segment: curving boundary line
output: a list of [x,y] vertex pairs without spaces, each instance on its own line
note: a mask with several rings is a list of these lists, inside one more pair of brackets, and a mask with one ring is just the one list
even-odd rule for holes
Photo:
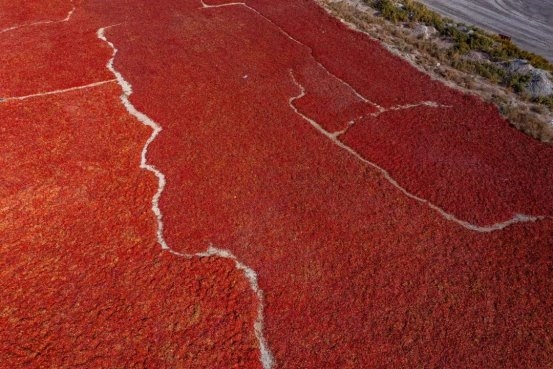
[[118,25],[99,28],[97,32],[97,37],[111,47],[113,51],[111,59],[107,62],[106,67],[115,77],[122,89],[122,93],[120,97],[122,103],[126,110],[140,122],[152,129],[152,133],[146,142],[141,153],[140,168],[153,173],[158,178],[158,188],[152,199],[152,209],[157,221],[157,240],[162,249],[167,251],[176,256],[188,259],[210,257],[216,257],[233,260],[237,269],[243,272],[258,300],[257,317],[254,323],[254,332],[259,344],[260,355],[260,359],[263,369],[272,369],[275,362],[266,340],[263,334],[264,324],[263,312],[264,308],[264,295],[258,284],[258,278],[256,272],[245,264],[239,261],[230,251],[217,248],[212,245],[204,252],[200,253],[190,254],[177,252],[170,247],[165,240],[163,234],[164,227],[163,220],[163,215],[159,206],[159,201],[166,185],[166,176],[155,166],[147,162],[147,155],[149,146],[156,138],[162,130],[162,127],[145,114],[137,110],[135,106],[130,102],[129,98],[133,92],[131,84],[125,79],[120,72],[115,69],[113,63],[118,50],[105,36],[105,30]]
[[[540,221],[551,218],[550,216],[518,214],[504,221],[493,224],[483,225],[474,224],[461,219],[443,209],[429,200],[421,197],[410,192],[391,176],[387,170],[370,161],[338,138],[348,131],[356,122],[351,120],[343,130],[334,132],[328,132],[318,123],[298,110],[294,104],[295,101],[305,96],[307,92],[294,76],[293,70],[288,70],[293,83],[300,91],[299,95],[290,98],[288,102],[292,110],[320,133],[329,139],[336,145],[350,154],[363,163],[370,166],[382,173],[385,179],[407,197],[427,206],[438,213],[445,219],[455,223],[468,230],[481,233],[487,233],[502,230],[514,224]],[[398,105],[385,108],[376,103],[369,100],[352,86],[328,70],[325,65],[314,57],[313,49],[295,38],[272,20],[253,7],[244,2],[232,2],[215,5],[208,5],[202,0],[200,9],[220,8],[234,6],[241,6],[261,17],[271,24],[283,35],[295,43],[307,49],[311,58],[330,76],[349,88],[362,101],[375,107],[378,111],[370,115],[377,116],[388,111],[411,109],[420,106],[428,106],[434,108],[451,108],[451,106],[439,104],[433,101],[425,101],[402,105]]]
[[290,97],[288,102],[292,110],[298,115],[309,123],[315,129],[329,139],[336,145],[350,154],[363,163],[372,167],[380,172],[388,182],[409,198],[426,205],[437,212],[444,218],[457,224],[468,230],[481,233],[487,233],[500,230],[517,223],[522,223],[540,221],[549,217],[544,216],[534,216],[522,214],[516,214],[511,219],[498,223],[489,225],[481,226],[462,220],[431,202],[410,192],[402,186],[390,175],[388,171],[367,159],[355,150],[338,139],[338,136],[343,132],[337,132],[331,133],[327,131],[318,123],[298,110],[294,104],[296,100],[300,99],[306,95],[305,87],[299,83],[295,77],[293,70],[289,70],[290,78],[294,85],[298,88],[299,92],[297,96]]

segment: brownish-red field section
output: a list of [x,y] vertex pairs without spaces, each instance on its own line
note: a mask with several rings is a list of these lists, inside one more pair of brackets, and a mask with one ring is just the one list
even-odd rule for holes
[[[25,368],[553,368],[553,149],[514,130],[494,107],[433,80],[391,54],[369,37],[351,30],[309,0],[247,0],[242,4],[211,0],[86,0],[24,1],[0,0],[0,368]],[[146,121],[163,128],[156,136]],[[206,255],[209,247],[227,251]]]

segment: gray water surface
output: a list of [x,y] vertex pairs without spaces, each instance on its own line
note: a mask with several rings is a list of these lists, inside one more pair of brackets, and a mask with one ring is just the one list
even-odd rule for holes
[[430,8],[453,19],[469,24],[475,25],[494,32],[510,36],[512,41],[524,49],[541,55],[553,63],[553,0],[418,0]]

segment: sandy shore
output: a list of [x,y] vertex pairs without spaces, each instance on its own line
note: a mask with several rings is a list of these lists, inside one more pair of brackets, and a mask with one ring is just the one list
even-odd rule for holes
[[438,12],[457,20],[479,26],[495,32],[510,36],[514,42],[524,49],[531,51],[543,56],[553,63],[553,2],[540,0],[495,0],[491,1],[481,0],[419,0]]

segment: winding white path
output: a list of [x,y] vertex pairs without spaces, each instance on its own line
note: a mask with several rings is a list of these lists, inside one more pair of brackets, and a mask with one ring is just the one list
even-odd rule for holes
[[418,0],[433,10],[459,21],[479,26],[492,31],[510,36],[514,42],[524,49],[531,51],[543,56],[553,63],[553,1],[549,0]]
[[264,299],[263,291],[259,287],[257,275],[255,271],[240,261],[229,251],[210,246],[205,252],[192,254],[181,253],[174,250],[168,245],[164,238],[164,230],[163,215],[159,206],[159,201],[166,185],[166,176],[155,166],[148,163],[147,158],[149,145],[153,142],[162,130],[162,127],[145,114],[137,110],[134,105],[130,102],[129,98],[133,92],[131,84],[124,78],[120,72],[115,69],[113,63],[118,50],[105,36],[105,30],[113,26],[100,28],[97,32],[97,37],[101,40],[109,45],[113,50],[112,57],[108,62],[106,66],[109,71],[113,73],[123,92],[120,98],[122,103],[128,112],[140,122],[152,129],[152,133],[146,142],[141,153],[140,168],[151,172],[158,178],[158,188],[152,199],[152,210],[157,220],[157,240],[163,250],[166,250],[176,256],[186,258],[220,257],[234,261],[236,269],[243,272],[258,300],[257,317],[254,323],[254,332],[259,344],[260,356],[260,360],[264,369],[271,369],[274,365],[274,359],[267,342],[263,334],[264,325],[263,321]]

